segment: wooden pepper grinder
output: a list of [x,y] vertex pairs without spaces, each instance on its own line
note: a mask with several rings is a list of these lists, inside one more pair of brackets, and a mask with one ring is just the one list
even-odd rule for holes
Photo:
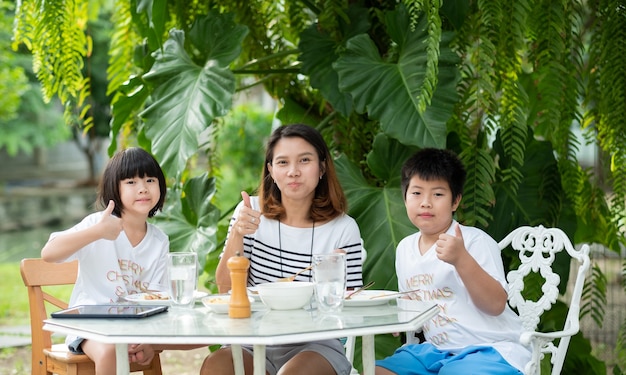
[[249,318],[251,315],[251,309],[250,302],[247,295],[247,291],[246,287],[247,283],[247,272],[250,265],[249,260],[238,252],[234,256],[228,259],[227,266],[230,270],[231,286],[231,295],[229,305],[229,318]]

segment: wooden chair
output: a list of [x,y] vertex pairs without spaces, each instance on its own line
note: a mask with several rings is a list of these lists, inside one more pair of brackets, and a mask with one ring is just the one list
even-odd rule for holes
[[[52,345],[51,333],[42,329],[44,320],[48,318],[46,302],[61,309],[67,308],[67,303],[42,290],[42,287],[58,285],[71,285],[75,283],[78,271],[78,265],[77,261],[65,263],[49,263],[38,258],[34,259],[22,259],[20,269],[23,281],[28,291],[30,311],[32,346],[32,375],[49,375],[53,374],[66,375],[90,375],[95,374],[95,365],[86,355],[74,354],[70,352],[65,344],[58,344]],[[144,375],[162,375],[160,355],[156,353],[152,362],[146,366],[131,364],[131,372],[143,371]]]
[[[517,251],[521,264],[516,270],[512,270],[506,275],[509,286],[508,297],[509,305],[517,310],[521,318],[524,331],[521,335],[520,342],[531,347],[532,351],[532,360],[525,366],[524,373],[528,375],[540,374],[540,363],[545,354],[551,354],[552,375],[560,374],[565,358],[571,337],[579,332],[580,304],[585,277],[590,266],[589,247],[586,243],[579,250],[575,249],[566,234],[558,228],[552,228],[523,226],[516,229],[499,242],[500,249],[504,249],[510,246]],[[563,330],[551,332],[537,332],[537,327],[542,314],[553,306],[559,295],[558,286],[560,282],[560,276],[552,271],[552,265],[557,254],[565,250],[576,264],[576,277],[569,301],[569,307]],[[543,294],[536,300],[526,299],[523,294],[525,277],[532,273],[539,273],[545,281],[541,289]],[[558,338],[558,344],[554,343]]]

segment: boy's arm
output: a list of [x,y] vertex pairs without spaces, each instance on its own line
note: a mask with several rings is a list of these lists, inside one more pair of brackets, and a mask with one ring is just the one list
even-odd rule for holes
[[460,228],[457,223],[455,230],[455,236],[445,234],[441,234],[437,242],[436,251],[439,258],[455,267],[474,303],[480,310],[489,315],[496,316],[503,312],[507,301],[507,295],[502,285],[484,270],[468,252],[465,246]]
[[112,200],[104,211],[102,217],[98,223],[88,228],[73,232],[72,231],[59,234],[45,244],[41,252],[41,257],[48,262],[60,262],[66,259],[80,249],[97,240],[102,239],[115,240],[119,235],[123,229],[121,219],[111,215],[114,208],[114,204]]

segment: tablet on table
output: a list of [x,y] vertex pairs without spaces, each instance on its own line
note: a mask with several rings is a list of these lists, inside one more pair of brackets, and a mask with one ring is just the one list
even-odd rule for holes
[[143,318],[167,311],[169,306],[165,305],[138,305],[116,304],[107,304],[103,305],[81,305],[51,313],[51,317],[56,318]]

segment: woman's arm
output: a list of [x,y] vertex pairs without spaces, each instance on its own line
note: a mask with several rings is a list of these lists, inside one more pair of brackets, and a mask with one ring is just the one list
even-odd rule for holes
[[244,191],[241,194],[243,200],[237,208],[234,214],[236,218],[231,221],[224,249],[216,270],[216,280],[220,293],[224,293],[231,289],[230,271],[227,266],[228,259],[233,256],[238,252],[243,256],[244,249],[243,244],[244,236],[255,233],[259,226],[261,213],[251,208],[250,199],[249,195]]

